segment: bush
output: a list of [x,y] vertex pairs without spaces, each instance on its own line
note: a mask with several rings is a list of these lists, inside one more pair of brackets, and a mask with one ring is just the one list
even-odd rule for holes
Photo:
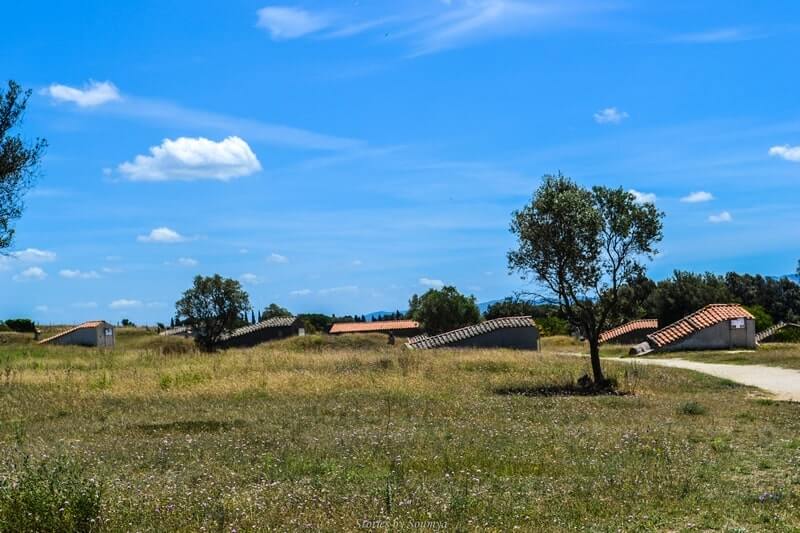
[[13,331],[24,333],[34,333],[36,330],[35,325],[33,321],[29,319],[10,319],[5,321],[5,325]]
[[691,415],[702,415],[707,412],[706,408],[697,402],[693,401],[688,401],[680,405],[679,410],[680,414]]
[[100,530],[101,488],[95,480],[82,476],[79,465],[64,456],[34,464],[26,457],[6,460],[6,473],[0,478],[0,532],[45,531],[50,532],[63,531],[86,532]]
[[539,328],[541,336],[569,336],[571,332],[570,324],[564,319],[554,316],[535,319],[535,321]]

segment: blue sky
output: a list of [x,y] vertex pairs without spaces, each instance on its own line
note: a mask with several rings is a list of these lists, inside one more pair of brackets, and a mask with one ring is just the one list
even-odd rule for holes
[[662,253],[650,267],[651,276],[662,279],[674,269],[790,274],[800,256],[800,101],[797,97],[800,6],[797,2],[619,2],[496,0],[265,3],[190,1],[160,2],[19,2],[3,8],[7,23],[0,37],[0,73],[34,90],[23,131],[27,137],[44,136],[50,143],[39,184],[28,196],[12,255],[0,260],[0,317],[30,316],[46,324],[97,318],[165,322],[194,275],[216,273],[240,279],[258,308],[275,301],[297,312],[363,313],[404,307],[410,295],[445,282],[484,301],[504,297],[524,286],[506,271],[505,254],[515,244],[507,229],[511,211],[525,204],[543,174],[561,171],[586,185],[602,184],[634,190],[667,212]]

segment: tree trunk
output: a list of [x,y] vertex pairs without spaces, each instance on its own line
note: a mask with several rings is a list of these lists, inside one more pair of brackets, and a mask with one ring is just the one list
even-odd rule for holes
[[590,352],[590,356],[595,386],[599,388],[605,388],[608,384],[604,376],[601,365],[599,349],[599,339],[589,337]]

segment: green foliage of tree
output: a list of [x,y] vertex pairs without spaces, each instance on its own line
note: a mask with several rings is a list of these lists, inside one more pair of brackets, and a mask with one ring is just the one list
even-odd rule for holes
[[484,316],[487,320],[505,317],[524,316],[539,317],[547,316],[547,313],[542,313],[539,307],[531,301],[518,298],[506,298],[500,301],[492,303],[484,312]]
[[547,317],[536,318],[535,321],[541,336],[570,335],[571,333],[571,328],[569,322],[566,320],[557,316],[545,316]]
[[755,318],[755,322],[756,332],[760,332],[765,330],[772,326],[774,322],[772,318],[762,306],[758,305],[754,305],[745,307]]
[[734,302],[735,298],[722,277],[709,273],[702,274],[680,271],[675,271],[671,277],[657,283],[655,288],[646,303],[649,315],[659,319],[659,323],[662,327],[672,323],[701,308],[706,305],[714,303],[727,303]]
[[126,327],[135,327],[135,323],[130,320],[126,318],[123,318],[120,322],[121,326]]
[[208,277],[198,276],[194,278],[193,287],[183,293],[182,298],[176,302],[176,309],[181,322],[192,327],[195,332],[197,344],[206,351],[212,351],[218,344],[222,335],[234,329],[241,319],[241,315],[250,309],[249,297],[237,280],[224,278],[216,274]]
[[430,289],[421,296],[413,295],[409,302],[409,314],[412,319],[420,323],[423,330],[432,335],[475,324],[480,321],[480,312],[474,296],[463,296],[454,286],[446,286],[441,289]]
[[271,303],[263,312],[261,315],[261,321],[273,318],[289,317],[293,316],[291,312],[287,309],[282,307],[275,303]]
[[599,354],[599,335],[612,323],[620,319],[620,289],[642,276],[645,270],[643,259],[652,258],[657,251],[655,246],[662,238],[662,214],[650,203],[638,204],[634,196],[620,188],[595,187],[589,190],[560,174],[555,176],[545,176],[541,185],[535,192],[530,203],[513,213],[510,231],[517,237],[518,247],[508,253],[509,270],[520,273],[524,279],[532,278],[540,284],[548,297],[558,304],[562,314],[589,342],[595,387],[607,387],[608,383],[603,374]]
[[0,252],[11,245],[15,232],[13,222],[21,217],[24,206],[23,201],[24,193],[29,189],[38,170],[41,157],[47,145],[45,139],[37,139],[31,144],[26,144],[20,135],[11,132],[21,124],[31,91],[24,91],[15,81],[9,81],[7,91],[0,90]]
[[306,313],[304,314],[298,314],[297,317],[301,322],[305,331],[307,334],[322,333],[327,333],[334,321],[334,317],[318,313]]
[[36,330],[35,324],[32,320],[25,318],[19,318],[15,319],[9,319],[4,322],[6,326],[13,331],[17,332],[26,333],[34,333]]

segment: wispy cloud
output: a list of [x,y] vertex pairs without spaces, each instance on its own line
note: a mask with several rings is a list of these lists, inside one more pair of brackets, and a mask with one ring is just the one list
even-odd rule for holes
[[657,199],[656,194],[652,193],[648,193],[637,191],[639,190],[631,189],[628,191],[634,196],[635,202],[642,204],[647,203],[655,203]]
[[42,250],[35,248],[27,248],[27,249],[10,253],[10,257],[17,259],[23,262],[32,263],[40,263],[51,262],[56,259],[56,253],[50,251]]
[[119,165],[119,171],[133,181],[161,181],[176,180],[189,181],[203,179],[227,181],[233,178],[250,175],[261,170],[261,164],[248,144],[239,137],[233,136],[217,142],[201,137],[196,138],[180,137],[174,140],[164,139],[161,145],[149,148],[150,155],[137,155],[132,162],[126,162]]
[[288,263],[289,259],[285,256],[277,253],[271,253],[267,258],[267,262],[272,263],[279,264],[283,264]]
[[724,223],[731,222],[733,219],[732,215],[727,211],[724,211],[718,214],[713,214],[708,217],[708,221],[715,224],[720,223]]
[[26,269],[17,275],[13,276],[13,280],[18,282],[31,281],[39,281],[43,280],[47,278],[47,274],[42,268],[35,266]]
[[257,12],[257,26],[268,31],[272,39],[278,41],[292,39],[316,32],[328,26],[329,22],[325,16],[294,7],[275,6],[261,8]]
[[695,32],[686,33],[675,35],[668,39],[671,42],[682,43],[707,44],[737,42],[758,39],[764,37],[764,35],[749,28],[737,27],[728,27],[726,28],[719,28]]
[[788,161],[796,162],[800,162],[800,145],[796,146],[784,145],[777,145],[779,146],[774,146],[769,149],[769,155],[772,156],[779,157]]
[[77,88],[55,83],[42,90],[42,93],[51,97],[54,101],[59,103],[70,102],[75,104],[80,107],[93,107],[102,105],[111,102],[121,100],[121,96],[116,86],[112,83],[108,81],[98,82],[91,80],[81,88]]
[[59,271],[59,275],[64,278],[69,279],[97,279],[101,277],[97,272],[93,270],[89,271],[73,270],[69,269],[63,269]]
[[347,293],[353,293],[358,292],[358,287],[354,285],[348,285],[344,286],[320,289],[317,294],[324,296],[327,295]]
[[181,266],[188,267],[194,267],[198,265],[198,261],[192,258],[188,257],[181,257],[177,259],[177,264]]
[[300,289],[296,290],[292,290],[290,293],[291,296],[306,296],[311,294],[313,292],[309,289]]
[[142,301],[134,299],[118,299],[113,301],[109,304],[109,308],[114,310],[127,309],[138,308],[143,306]]
[[419,279],[420,285],[433,288],[441,288],[445,285],[443,281],[438,279],[434,279],[423,277]]
[[251,285],[257,285],[263,283],[264,279],[255,274],[251,273],[243,273],[239,278],[244,284]]
[[708,192],[704,191],[695,191],[681,198],[680,201],[684,203],[698,203],[707,202],[713,200],[714,198],[712,194]]
[[140,235],[137,237],[137,241],[145,243],[162,243],[171,244],[184,242],[188,239],[180,234],[178,232],[167,227],[161,227],[152,230],[148,235]]
[[343,38],[375,31],[381,31],[384,37],[405,42],[412,50],[411,56],[419,56],[464,46],[480,41],[535,32],[556,31],[563,28],[582,24],[587,15],[617,9],[614,5],[593,3],[576,0],[454,0],[435,3],[418,4],[419,8],[399,10],[379,17],[354,16],[346,11],[332,12],[312,12],[294,7],[266,7],[257,11],[258,26],[268,31],[272,39],[277,41],[308,36],[317,36],[325,38]]
[[594,113],[593,117],[596,123],[601,124],[619,124],[625,119],[629,117],[628,113],[617,109],[616,107],[609,107],[599,111],[599,112]]

